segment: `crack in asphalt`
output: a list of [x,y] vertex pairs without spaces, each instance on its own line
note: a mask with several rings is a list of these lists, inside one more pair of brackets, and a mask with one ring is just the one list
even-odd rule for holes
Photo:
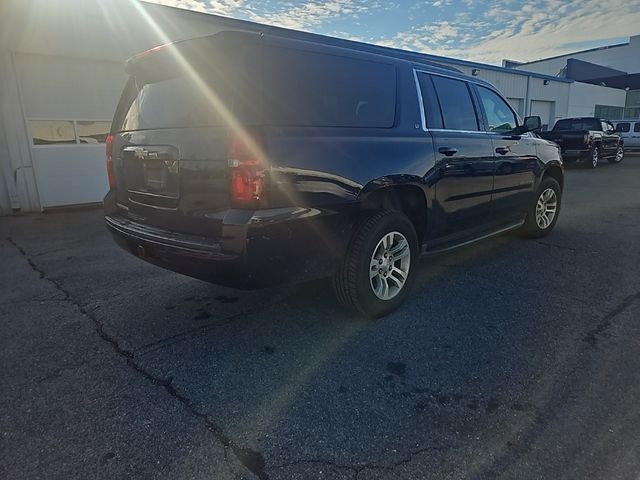
[[597,345],[599,337],[605,336],[607,330],[613,326],[613,319],[631,306],[635,301],[640,299],[640,291],[624,298],[618,305],[606,313],[602,320],[582,338],[582,341],[594,347]]
[[152,373],[136,362],[134,352],[121,346],[117,339],[106,332],[103,324],[94,314],[95,310],[89,310],[71,296],[70,292],[64,288],[60,282],[53,278],[47,276],[46,272],[36,265],[24,249],[11,237],[7,237],[7,241],[15,247],[25,259],[34,272],[39,274],[40,278],[49,282],[64,295],[63,299],[74,305],[81,314],[93,322],[98,336],[112,347],[117,354],[124,358],[130,367],[154,385],[162,387],[173,397],[180,402],[190,415],[203,421],[206,427],[223,446],[225,450],[225,457],[230,450],[240,463],[251,472],[260,480],[270,479],[265,470],[265,460],[261,453],[241,446],[231,439],[221,426],[217,424],[205,413],[196,408],[191,399],[177,389],[173,383],[173,377],[163,378]]

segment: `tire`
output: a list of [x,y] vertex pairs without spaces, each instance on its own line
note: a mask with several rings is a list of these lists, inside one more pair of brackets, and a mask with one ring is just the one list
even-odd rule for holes
[[[549,234],[554,228],[559,216],[562,196],[562,191],[557,181],[554,178],[548,177],[543,179],[538,189],[534,200],[528,211],[523,228],[524,235],[531,238],[540,238]],[[545,209],[546,215],[541,215],[542,209]],[[550,190],[554,191],[552,195],[547,192]],[[554,198],[556,204],[551,204]],[[550,214],[551,210],[553,213],[552,217]],[[549,209],[553,206],[553,210]]]
[[[419,254],[417,236],[412,223],[406,216],[399,212],[383,210],[366,216],[356,227],[344,258],[334,278],[334,291],[339,302],[343,305],[356,311],[369,318],[378,318],[393,312],[402,304],[409,292],[413,283]],[[374,262],[379,266],[378,273],[373,270]],[[406,243],[405,248],[400,248],[403,244],[403,238]],[[405,282],[400,282],[404,272]],[[385,298],[385,284],[387,285],[386,294],[389,298]],[[396,257],[390,256],[389,253],[394,253]],[[399,248],[395,253],[393,248]]]
[[596,145],[592,148],[590,153],[585,162],[587,168],[591,169],[595,169],[597,167],[600,157],[600,147]]
[[618,164],[616,163],[621,163],[624,157],[624,149],[622,145],[618,145],[617,147],[616,154],[614,157],[608,159],[609,163]]

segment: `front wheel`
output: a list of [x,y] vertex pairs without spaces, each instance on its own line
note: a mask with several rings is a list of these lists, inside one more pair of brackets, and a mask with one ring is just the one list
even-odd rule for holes
[[616,153],[615,157],[608,159],[609,163],[619,163],[623,160],[624,154],[624,150],[622,145],[618,145],[617,150],[616,148]]
[[600,155],[600,150],[599,146],[593,146],[586,163],[587,168],[594,169],[597,167],[599,161]]
[[388,314],[397,309],[406,297],[413,283],[418,255],[418,244],[416,232],[410,220],[403,213],[388,211],[379,211],[364,218],[356,228],[348,248],[347,253],[334,278],[334,290],[340,303],[354,309],[369,318],[378,318]]
[[528,210],[523,231],[526,236],[533,238],[540,238],[546,236],[554,227],[558,219],[561,203],[562,191],[557,181],[553,178],[545,178],[541,183],[534,201]]

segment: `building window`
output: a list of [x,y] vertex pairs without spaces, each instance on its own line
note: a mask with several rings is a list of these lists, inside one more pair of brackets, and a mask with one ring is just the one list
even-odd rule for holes
[[96,144],[105,143],[107,137],[110,131],[111,125],[110,121],[37,120],[28,120],[29,127],[32,137],[33,145],[38,146],[48,145],[71,144]]
[[76,123],[79,143],[88,144],[105,143],[111,127],[111,122],[101,121],[77,121]]
[[624,107],[613,106],[601,105],[595,105],[595,114],[594,116],[599,118],[614,119],[623,118],[624,114]]
[[72,144],[76,143],[74,124],[72,121],[58,120],[31,120],[29,123],[34,145]]

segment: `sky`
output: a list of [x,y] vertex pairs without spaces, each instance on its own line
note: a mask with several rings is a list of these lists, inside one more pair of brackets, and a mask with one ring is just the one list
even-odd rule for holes
[[389,0],[302,0],[298,1],[218,0],[150,0],[157,3],[322,34],[439,55],[499,65],[504,58],[520,61],[529,61],[600,46],[626,42],[629,36],[640,34],[640,0],[539,0],[534,2],[519,0]]

